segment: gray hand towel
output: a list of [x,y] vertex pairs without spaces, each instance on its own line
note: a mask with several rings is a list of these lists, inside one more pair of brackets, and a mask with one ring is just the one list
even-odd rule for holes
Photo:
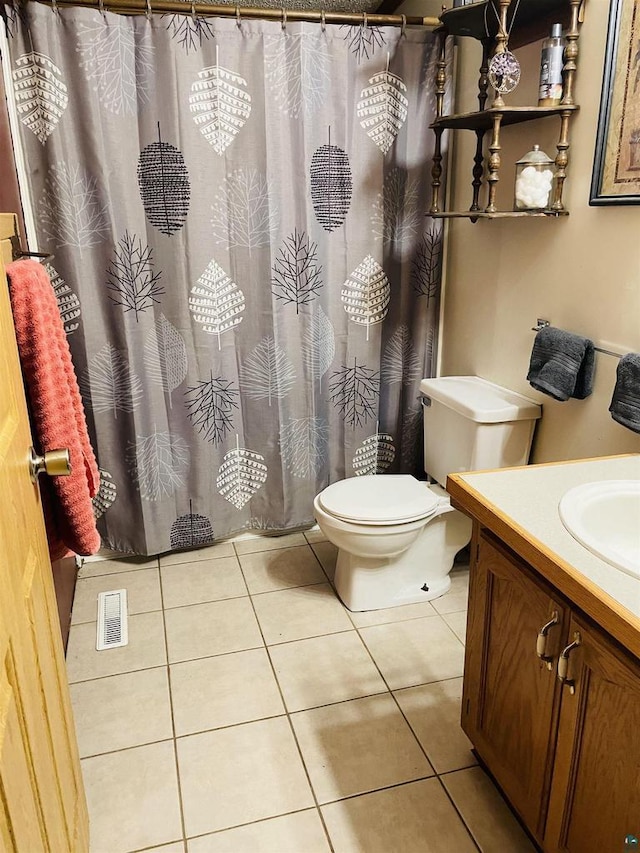
[[534,388],[560,401],[565,401],[572,397],[578,399],[584,399],[592,393],[594,366],[594,346],[591,340],[548,325],[537,333],[533,346],[527,379]]
[[640,434],[640,353],[631,353],[622,357],[617,368],[617,378],[609,410],[614,420],[624,426]]

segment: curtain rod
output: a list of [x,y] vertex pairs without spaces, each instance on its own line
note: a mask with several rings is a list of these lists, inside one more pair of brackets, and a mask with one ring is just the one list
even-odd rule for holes
[[368,13],[326,12],[315,10],[245,7],[194,2],[185,2],[185,0],[32,0],[56,8],[71,6],[90,8],[122,14],[142,14],[152,12],[183,14],[193,14],[204,17],[234,17],[240,20],[260,18],[283,21],[306,21],[319,23],[402,27],[407,26],[417,26],[436,28],[442,24],[437,17],[427,17]]

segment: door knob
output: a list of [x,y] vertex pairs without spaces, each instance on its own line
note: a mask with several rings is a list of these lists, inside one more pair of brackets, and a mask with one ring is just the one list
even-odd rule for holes
[[29,456],[29,463],[31,480],[35,483],[39,475],[45,473],[50,476],[65,476],[71,474],[72,469],[71,467],[69,450],[65,448],[47,451],[41,456],[35,453],[34,449],[30,447]]

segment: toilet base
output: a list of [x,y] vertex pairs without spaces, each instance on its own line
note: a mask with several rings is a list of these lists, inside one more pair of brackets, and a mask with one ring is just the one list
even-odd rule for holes
[[339,548],[334,582],[337,593],[344,604],[350,611],[357,612],[381,609],[429,601],[443,595],[449,590],[451,583],[449,575],[456,553],[469,542],[471,535],[471,520],[458,511],[448,507],[447,511],[427,523],[423,531],[409,548],[401,554],[386,558],[371,558],[352,554],[343,548]]
[[[437,580],[428,582],[424,580],[407,584],[391,593],[375,590],[366,578],[366,587],[359,584],[360,575],[352,569],[340,571],[340,558],[343,557],[343,563],[355,559],[350,555],[339,552],[334,582],[336,591],[344,605],[352,612],[361,612],[371,610],[383,609],[410,604],[426,602],[444,595],[450,589],[451,581],[448,574],[444,577]],[[365,572],[370,573],[372,568],[367,568]]]

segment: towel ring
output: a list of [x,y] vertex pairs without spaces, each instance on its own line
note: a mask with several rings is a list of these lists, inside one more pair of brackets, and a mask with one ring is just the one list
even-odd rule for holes
[[286,30],[287,22],[287,13],[286,8],[282,7],[282,18],[281,27],[283,31]]
[[146,0],[146,17],[148,21],[151,21],[152,17],[152,15],[151,0]]
[[324,34],[326,32],[326,28],[325,11],[321,10],[321,30]]
[[236,15],[236,24],[239,30],[242,26],[240,11],[240,7],[236,5],[235,9]]
[[400,15],[402,19],[401,30],[401,37],[406,37],[406,29],[407,19],[405,14]]

